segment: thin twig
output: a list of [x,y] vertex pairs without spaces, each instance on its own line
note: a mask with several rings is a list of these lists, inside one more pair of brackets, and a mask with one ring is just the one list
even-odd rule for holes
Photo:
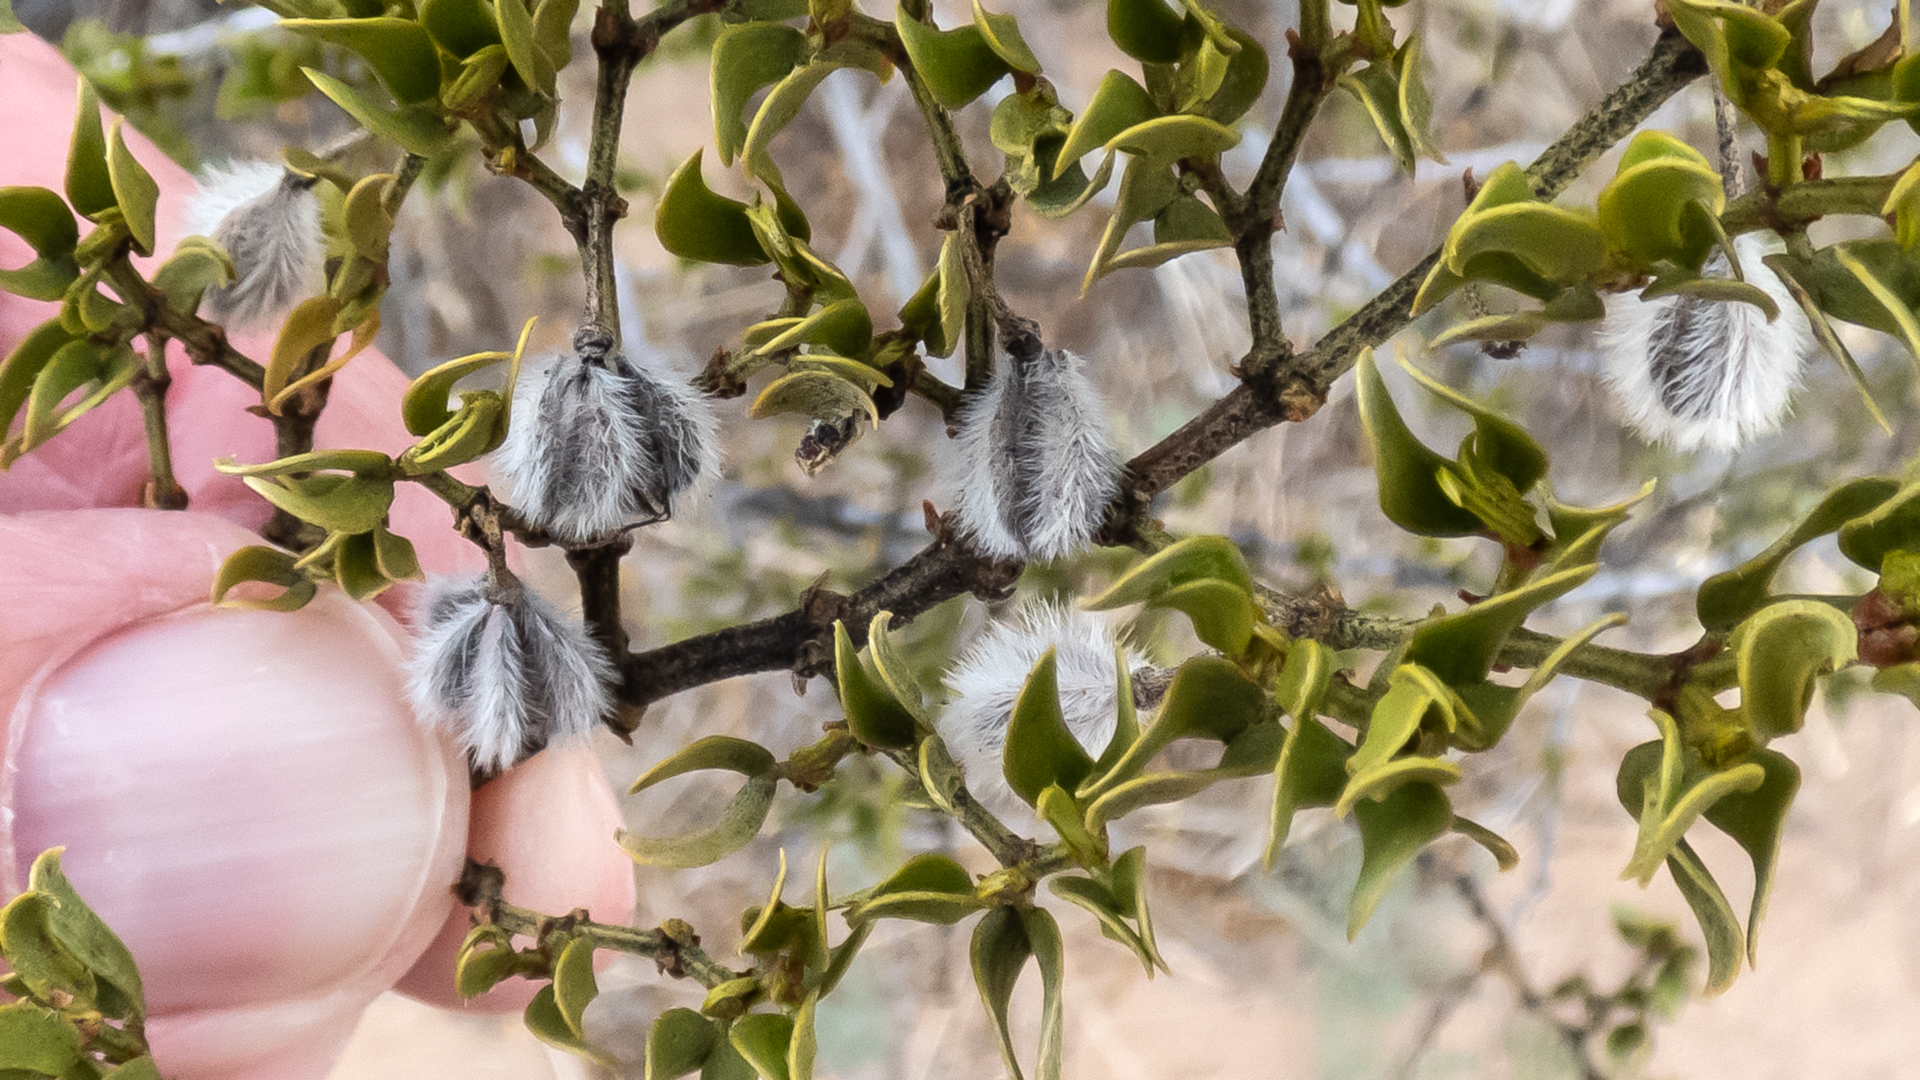
[[141,370],[134,378],[132,388],[141,406],[150,466],[150,477],[143,501],[151,508],[174,510],[186,509],[189,498],[173,473],[166,409],[166,396],[171,380],[165,357],[165,337],[157,331],[149,331]]

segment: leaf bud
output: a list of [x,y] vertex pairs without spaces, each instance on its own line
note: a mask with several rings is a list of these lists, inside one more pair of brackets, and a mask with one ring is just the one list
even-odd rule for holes
[[624,355],[607,331],[589,324],[574,335],[574,356],[563,356],[542,379],[523,380],[510,427],[496,463],[512,484],[518,510],[562,541],[582,543],[600,539],[632,525],[653,523],[670,517],[677,497],[718,474],[719,456],[713,414],[705,398],[681,381],[659,378]]
[[323,289],[324,242],[318,201],[313,192],[315,179],[267,162],[233,162],[224,168],[212,167],[202,173],[188,209],[188,228],[192,233],[208,236],[224,249],[232,261],[235,275],[232,284],[209,289],[205,300],[208,316],[233,326],[258,327],[272,324],[300,301]]
[[945,458],[945,479],[963,535],[984,553],[999,559],[1052,559],[1074,554],[1088,543],[1120,488],[1122,463],[1108,435],[1103,404],[1084,367],[1084,360],[1072,353],[1036,347],[1010,357],[984,389],[962,408],[957,421],[956,450]]
[[613,705],[609,689],[618,676],[603,652],[580,625],[519,584],[491,590],[482,579],[441,579],[430,584],[418,613],[416,651],[410,663],[408,688],[418,714],[457,737],[475,771],[488,776],[506,769],[553,742],[588,735]]

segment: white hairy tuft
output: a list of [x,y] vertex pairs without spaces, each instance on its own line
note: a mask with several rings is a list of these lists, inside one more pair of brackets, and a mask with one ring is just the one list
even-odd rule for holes
[[1742,235],[1734,241],[1747,280],[1765,291],[1781,311],[1771,324],[1755,305],[1675,296],[1646,301],[1621,297],[1612,301],[1598,334],[1606,365],[1605,377],[1622,414],[1645,438],[1686,452],[1703,448],[1730,451],[1777,428],[1788,409],[1789,396],[1798,388],[1802,366],[1814,342],[1806,317],[1773,270],[1762,262],[1770,246],[1756,235]]
[[[1049,648],[1054,648],[1061,708],[1067,726],[1088,754],[1099,757],[1114,734],[1117,706],[1116,637],[1107,623],[1075,608],[1050,603],[1027,606],[1012,619],[994,623],[971,646],[945,680],[951,697],[936,725],[954,760],[962,766],[969,791],[992,811],[1013,812],[1025,805],[1007,784],[1003,769],[1003,754],[1012,710],[1033,668]],[[1144,665],[1144,658],[1128,649],[1125,653],[1130,672]]]
[[417,616],[415,650],[410,666],[409,692],[420,717],[457,736],[475,770],[489,776],[519,762],[550,743],[588,735],[612,705],[609,688],[618,676],[601,649],[577,622],[563,616],[543,599],[519,586],[493,598],[480,580],[444,579],[431,582]]
[[943,457],[944,485],[952,496],[961,532],[981,551],[998,559],[1055,559],[1076,553],[1088,543],[1120,486],[1122,463],[1108,436],[1104,406],[1079,357],[1064,351],[1045,350],[1026,362],[1007,359],[986,387],[959,412],[955,451]]
[[659,378],[617,353],[610,367],[599,359],[564,356],[540,379],[524,379],[517,394],[512,422],[496,463],[512,484],[516,508],[563,541],[583,542],[602,538],[634,523],[649,523],[671,517],[676,497],[711,482],[720,472],[714,414],[705,396],[679,380]]
[[237,162],[205,170],[188,208],[188,230],[215,240],[233,260],[236,278],[232,284],[207,290],[207,314],[232,326],[257,327],[273,323],[304,298],[318,294],[323,287],[324,244],[318,202],[311,189],[314,181],[267,162]]

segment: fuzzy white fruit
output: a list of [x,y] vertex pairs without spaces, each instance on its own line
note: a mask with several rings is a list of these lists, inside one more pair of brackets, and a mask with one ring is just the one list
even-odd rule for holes
[[1068,556],[1084,548],[1098,528],[1106,508],[1120,489],[1122,463],[1108,435],[1104,406],[1079,356],[1065,351],[1043,350],[1025,360],[1007,358],[988,385],[960,411],[954,448],[943,458],[944,486],[950,492],[961,533],[982,552],[997,559],[1045,560]]
[[323,287],[324,244],[318,201],[312,191],[313,180],[267,162],[236,162],[203,171],[187,211],[189,231],[216,240],[232,260],[236,275],[231,285],[209,289],[204,301],[208,316],[236,327],[262,327],[275,322],[301,300],[319,293]]
[[586,542],[606,537],[630,525],[667,519],[680,496],[713,480],[720,470],[714,415],[705,397],[683,382],[659,378],[617,351],[608,356],[611,341],[584,332],[576,337],[576,356],[563,356],[542,379],[524,380],[515,405],[514,419],[495,463],[512,485],[516,507],[524,516],[565,541]]
[[419,715],[456,736],[476,769],[489,774],[503,770],[552,743],[588,735],[612,705],[609,688],[618,676],[608,658],[577,622],[563,616],[544,600],[519,585],[493,596],[480,580],[440,580],[430,583],[416,621],[416,650],[409,668],[409,691]]
[[[965,653],[945,681],[951,696],[936,725],[954,760],[962,766],[969,791],[989,809],[1002,814],[1016,814],[1024,805],[1006,782],[1003,757],[1012,710],[1031,671],[1050,648],[1055,650],[1060,705],[1067,727],[1088,754],[1099,757],[1114,734],[1118,704],[1115,637],[1108,623],[1076,609],[1051,603],[1028,607],[1011,619],[994,623]],[[1131,672],[1144,665],[1144,658],[1129,649],[1121,651]]]
[[1645,438],[1686,452],[1705,448],[1729,452],[1779,427],[1813,342],[1806,317],[1770,267],[1761,261],[1770,249],[1758,236],[1744,235],[1734,241],[1747,280],[1765,291],[1781,311],[1773,322],[1755,305],[1675,296],[1646,301],[1621,296],[1612,303],[1598,335],[1605,359],[1605,377],[1621,413]]

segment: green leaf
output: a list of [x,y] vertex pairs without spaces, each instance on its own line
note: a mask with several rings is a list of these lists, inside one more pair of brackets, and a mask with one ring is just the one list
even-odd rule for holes
[[1120,49],[1132,58],[1146,63],[1169,64],[1180,59],[1185,46],[1185,24],[1187,19],[1183,12],[1169,8],[1163,0],[1107,0],[1107,28],[1109,36]]
[[[1412,154],[1443,164],[1448,163],[1431,134],[1431,101],[1422,70],[1421,36],[1416,32],[1409,35],[1394,57],[1398,115]],[[1260,63],[1266,63],[1263,55]]]
[[1334,669],[1334,657],[1331,649],[1310,638],[1302,638],[1289,644],[1280,678],[1273,691],[1275,700],[1287,715],[1296,719],[1309,719],[1317,715],[1331,682]]
[[1245,558],[1236,545],[1225,536],[1198,536],[1179,541],[1133,566],[1101,595],[1081,602],[1082,609],[1093,611],[1110,610],[1135,603],[1156,601],[1171,589],[1196,581],[1215,580],[1226,582],[1250,596],[1253,583]]
[[0,1006],[0,1076],[67,1076],[82,1060],[80,1032],[72,1023],[53,1011],[27,1001]]
[[[769,900],[759,908],[757,917],[743,930],[740,951],[746,954],[764,954],[773,952],[787,944],[793,927],[790,921],[782,920],[780,916],[797,914],[795,909],[785,904],[781,899],[788,870],[785,848],[779,851],[779,867]],[[776,924],[786,922],[784,927]]]
[[511,934],[496,926],[485,924],[474,927],[464,939],[456,955],[455,990],[463,998],[471,998],[486,992],[520,970],[520,960],[511,946]]
[[[1094,150],[1102,148],[1117,135],[1161,115],[1147,91],[1131,78],[1118,71],[1109,71],[1086,107],[1075,120],[1055,159],[1055,173]],[[1149,0],[1157,6],[1162,0]]]
[[1402,356],[1400,366],[1424,388],[1474,421],[1475,433],[1462,446],[1462,459],[1470,458],[1483,463],[1508,479],[1519,493],[1526,494],[1547,472],[1548,456],[1524,429],[1517,424],[1440,382],[1413,365]]
[[1371,349],[1363,350],[1355,369],[1356,389],[1363,424],[1373,453],[1381,510],[1390,521],[1406,531],[1429,537],[1468,536],[1483,531],[1481,520],[1448,497],[1438,482],[1439,471],[1451,463],[1418,441],[1402,419],[1376,367]]
[[402,454],[397,464],[404,475],[418,476],[450,468],[476,459],[496,448],[504,439],[508,423],[506,397],[495,392],[482,390],[461,393],[461,407],[444,423]]
[[896,13],[895,25],[908,58],[937,102],[948,109],[957,108],[972,101],[1013,69],[998,53],[978,25],[968,25],[944,32],[912,17],[903,10]]
[[80,274],[72,254],[78,239],[78,230],[71,211],[58,194],[39,186],[0,187],[0,227],[14,232],[34,250],[37,259],[18,269],[0,271],[0,289],[31,299],[52,300],[60,298]]
[[[1646,884],[1704,810],[1730,794],[1754,791],[1767,778],[1763,766],[1748,762],[1723,770],[1709,771],[1690,777],[1674,772],[1680,736],[1669,718],[1663,725],[1668,733],[1661,743],[1641,744],[1624,759],[1617,778],[1618,795],[1625,804],[1634,795],[1640,796],[1639,831],[1634,852],[1622,876]],[[1661,756],[1661,770],[1656,778],[1648,764],[1656,752]],[[1643,777],[1640,791],[1630,790],[1635,776]]]
[[1149,977],[1155,972],[1155,961],[1138,935],[1126,920],[1132,914],[1131,910],[1123,912],[1111,890],[1091,878],[1072,876],[1054,876],[1047,881],[1052,892],[1087,911],[1095,917],[1104,936],[1129,948],[1141,961]]
[[1800,770],[1790,759],[1770,749],[1754,750],[1749,760],[1763,768],[1766,775],[1759,788],[1725,795],[1702,813],[1706,820],[1739,843],[1753,862],[1755,884],[1747,930],[1747,957],[1749,965],[1757,967],[1757,946],[1759,929],[1768,902],[1786,814],[1801,782]]
[[1394,874],[1427,844],[1445,834],[1455,818],[1446,795],[1439,788],[1427,783],[1408,783],[1380,801],[1362,801],[1354,809],[1363,845],[1361,870],[1349,904],[1347,935],[1351,942],[1368,921],[1391,884]]
[[1453,746],[1471,752],[1483,751],[1497,744],[1525,704],[1554,678],[1562,664],[1589,641],[1605,630],[1625,624],[1628,620],[1624,613],[1612,613],[1598,619],[1563,639],[1533,671],[1521,687],[1512,687],[1483,682],[1453,688],[1459,699],[1456,703],[1456,728],[1450,741]]
[[1856,659],[1857,631],[1848,615],[1826,604],[1809,600],[1788,600],[1765,606],[1734,630],[1731,644],[1736,654],[1742,712],[1755,735],[1763,741],[1799,731],[1817,679]]
[[693,261],[747,266],[764,265],[769,259],[749,222],[746,204],[714,193],[705,183],[700,164],[703,150],[698,150],[671,175],[655,209],[655,232],[663,247],[673,254]]
[[578,11],[580,0],[540,0],[533,13],[533,24],[535,44],[546,60],[555,70],[564,69],[572,60],[571,26]]
[[1250,596],[1234,584],[1217,579],[1202,579],[1169,587],[1156,598],[1157,604],[1184,612],[1191,618],[1196,636],[1204,643],[1229,656],[1237,656],[1246,651],[1252,635],[1256,612]]
[[1113,732],[1095,763],[1090,779],[1097,781],[1107,775],[1139,737],[1140,731],[1128,656],[1124,646],[1117,642],[1114,646],[1116,681],[1116,720]]
[[771,161],[767,149],[773,137],[790,124],[815,88],[830,74],[844,65],[826,59],[816,59],[792,69],[773,86],[756,113],[738,153],[747,164],[748,172],[758,174],[766,172]]
[[556,75],[552,63],[538,48],[535,42],[532,16],[523,0],[494,0],[495,13],[502,41],[514,69],[526,85],[549,97],[554,96]]
[[1665,131],[1642,131],[1630,143],[1614,176],[1598,195],[1598,217],[1601,229],[1615,249],[1631,255],[1639,267],[1649,269],[1663,261],[1698,270],[1718,239],[1698,215],[1686,212],[1691,205],[1703,207],[1709,219],[1724,210],[1725,197],[1720,176],[1703,155]]
[[1087,802],[1140,775],[1149,761],[1171,742],[1184,738],[1205,738],[1229,745],[1261,715],[1266,703],[1262,690],[1243,675],[1235,663],[1219,657],[1199,656],[1181,665],[1166,693],[1155,721],[1129,746],[1109,771],[1075,793]]
[[701,1080],[755,1080],[758,1075],[753,1066],[743,1058],[728,1039],[720,1038],[716,1043],[713,1052],[702,1067],[700,1074]]
[[408,431],[418,437],[428,436],[452,419],[455,412],[447,406],[455,384],[466,377],[513,356],[509,352],[488,351],[461,357],[439,365],[422,374],[409,385],[401,404],[402,419]]
[[90,80],[83,76],[79,80],[78,112],[64,176],[64,186],[69,203],[79,215],[91,218],[118,205],[107,163],[107,148],[97,96]]
[[637,794],[665,780],[691,772],[717,769],[735,772],[750,777],[764,776],[778,763],[772,752],[755,743],[729,736],[706,736],[659,763],[636,780],[629,790],[629,794]]
[[[567,1026],[575,1036],[584,1041],[583,1011],[599,993],[593,966],[593,943],[582,936],[568,943],[555,963],[552,986],[555,1004]],[[508,0],[517,4],[520,0]]]
[[1565,284],[1586,282],[1602,269],[1606,256],[1606,238],[1594,220],[1585,214],[1539,202],[1509,204],[1463,215],[1450,232],[1442,252],[1450,271],[1468,279],[1498,280],[1498,276],[1477,264],[1486,256],[1501,256],[1517,260],[1528,272],[1548,281]]
[[1839,527],[1838,543],[1841,554],[1863,567],[1878,573],[1889,553],[1905,550],[1920,550],[1920,483],[1910,483],[1903,486],[1873,507]]
[[713,1021],[688,1008],[674,1008],[661,1013],[650,1030],[646,1047],[645,1080],[676,1080],[701,1068],[708,1060],[721,1039]]
[[1501,646],[1535,609],[1561,597],[1587,581],[1598,571],[1595,563],[1554,571],[1514,590],[1483,600],[1459,612],[1425,620],[1414,630],[1404,661],[1425,666],[1451,687],[1484,681]]
[[1106,147],[1109,151],[1124,152],[1147,161],[1170,164],[1183,159],[1208,159],[1239,145],[1242,137],[1238,131],[1206,117],[1189,115],[1159,117],[1144,121],[1122,131],[1108,140]]
[[1009,15],[988,13],[977,0],[972,0],[974,24],[988,46],[1010,69],[1036,75],[1041,72],[1041,66],[1018,29],[1016,17]]
[[109,134],[107,157],[109,180],[118,205],[140,253],[149,254],[155,249],[155,216],[159,193],[158,185],[132,155],[124,140],[124,119],[116,118]]
[[877,612],[868,626],[868,651],[874,670],[895,701],[903,707],[925,728],[930,731],[930,716],[927,704],[927,693],[913,674],[910,664],[895,646],[888,627],[893,615],[889,611]]
[[394,496],[393,479],[332,474],[324,474],[305,478],[281,477],[277,480],[247,476],[243,481],[275,506],[303,520],[329,530],[350,534],[368,532],[383,523]]
[[[136,1019],[145,1016],[144,988],[132,954],[113,930],[86,904],[63,873],[60,860],[65,848],[55,847],[39,854],[30,868],[28,887],[49,897],[48,924],[54,938],[93,975],[101,991],[98,1003],[102,1013],[114,1020]],[[0,1047],[8,1041],[0,1038]]]
[[919,728],[915,717],[862,662],[842,622],[837,619],[834,624],[837,686],[849,729],[865,745],[878,748],[904,748],[912,745]]
[[789,413],[794,413],[832,422],[864,416],[877,426],[878,411],[869,394],[860,384],[833,372],[815,369],[793,371],[767,384],[748,409],[749,418],[758,419]]
[[994,907],[976,925],[970,947],[971,967],[984,1004],[993,1021],[1005,1064],[1015,1080],[1023,1078],[1012,1043],[1008,1017],[1010,999],[1021,971],[1034,950],[1018,911],[1007,907]]
[[623,830],[617,836],[618,842],[638,864],[674,868],[688,868],[710,864],[744,847],[757,834],[771,807],[777,781],[770,775],[757,775],[750,778],[724,809],[720,822],[707,831],[679,837],[665,838],[641,837]]
[[793,1030],[787,1053],[786,1063],[790,1080],[812,1080],[814,1063],[817,1055],[817,1041],[815,1029],[815,1014],[822,991],[816,989],[805,997],[793,1018]]
[[950,814],[956,813],[953,801],[954,794],[962,784],[962,773],[936,732],[922,739],[916,758],[919,779],[929,798],[944,811]]
[[1093,760],[1066,726],[1059,701],[1056,651],[1050,647],[1029,675],[1014,706],[1009,724],[1002,768],[1011,789],[1030,805],[1034,805],[1045,788],[1053,784],[1072,791],[1092,773]]
[[1484,848],[1495,857],[1498,870],[1503,873],[1513,869],[1519,864],[1519,854],[1512,844],[1497,834],[1473,821],[1456,815],[1451,830],[1467,837]]
[[[773,336],[754,350],[758,354],[765,355],[806,345],[822,346],[841,357],[856,357],[866,353],[872,341],[872,320],[864,304],[854,298],[827,304]],[[870,369],[873,379],[890,386],[892,382],[876,370]]]
[[216,470],[225,475],[243,476],[278,477],[324,470],[343,471],[374,478],[392,476],[393,461],[382,452],[370,450],[322,450],[305,453],[254,465],[238,465],[230,458],[219,458],[214,461]]
[[420,24],[433,39],[455,57],[467,58],[488,47],[503,44],[491,4],[484,0],[420,0],[418,7]]
[[710,67],[711,96],[715,127],[715,144],[723,165],[732,165],[738,152],[747,144],[748,126],[743,117],[745,108],[754,93],[785,78],[797,64],[805,48],[805,36],[796,29],[777,23],[754,22],[722,26],[713,44]]
[[190,237],[177,246],[173,255],[154,272],[152,279],[153,286],[164,294],[171,309],[180,314],[192,314],[196,312],[207,288],[230,285],[235,280],[235,270],[228,254],[212,242]]
[[1389,60],[1374,60],[1359,72],[1340,75],[1336,81],[1339,87],[1351,93],[1363,106],[1385,146],[1401,170],[1411,172],[1415,168],[1416,151],[1400,111],[1400,89],[1394,63]]
[[96,982],[84,964],[59,942],[52,927],[52,910],[57,902],[48,893],[29,890],[18,895],[0,909],[0,955],[4,955],[16,979],[22,982],[33,997],[46,1002],[62,994],[85,1008],[95,1003]]
[[443,152],[451,142],[451,135],[444,120],[424,106],[412,105],[394,107],[375,100],[349,85],[322,72],[303,67],[303,71],[314,85],[370,132],[388,140],[410,153],[431,157]]
[[1123,909],[1130,908],[1133,912],[1140,941],[1153,966],[1170,974],[1170,969],[1159,953],[1144,886],[1145,864],[1145,847],[1131,848],[1114,861],[1111,873],[1112,888],[1114,899]]
[[41,324],[29,333],[0,364],[0,437],[10,428],[15,417],[28,400],[40,374],[60,351],[75,341],[75,336],[63,327],[57,318]]
[[586,1042],[570,1024],[556,1002],[555,986],[550,984],[539,989],[524,1011],[523,1018],[526,1027],[540,1040],[558,1048],[592,1060],[608,1063],[608,1059],[597,1048]]
[[1667,862],[1667,867],[1702,929],[1709,954],[1709,972],[1703,994],[1709,997],[1716,996],[1730,987],[1738,973],[1745,942],[1734,910],[1698,856],[1685,841],[1681,839]]
[[1277,724],[1263,724],[1248,728],[1229,744],[1218,766],[1204,770],[1149,773],[1109,786],[1088,805],[1085,828],[1099,831],[1107,824],[1143,807],[1184,800],[1222,780],[1247,777],[1267,773],[1274,769],[1281,753],[1285,734]]
[[415,104],[435,99],[440,92],[440,63],[432,39],[420,23],[405,18],[381,17],[349,19],[281,19],[280,27],[348,48],[365,59],[400,104]]
[[28,398],[21,445],[23,452],[44,444],[66,426],[59,412],[59,405],[77,390],[101,377],[103,370],[102,358],[96,344],[82,338],[64,345],[54,354],[35,379]]
[[[240,548],[225,560],[215,578],[211,592],[211,604],[218,606],[285,611],[297,610],[311,600],[317,591],[317,585],[298,570],[296,556],[275,548],[256,545]],[[284,591],[278,596],[265,599],[229,599],[228,595],[239,583],[257,581],[282,587]]]
[[1746,103],[1749,73],[1773,67],[1787,50],[1792,35],[1780,21],[1731,0],[1671,0],[1666,7],[1675,27],[1705,55],[1724,92],[1736,106]]
[[1270,819],[1270,836],[1263,863],[1269,870],[1275,864],[1289,832],[1293,816],[1302,808],[1334,806],[1348,782],[1347,759],[1354,749],[1310,715],[1296,715],[1275,767],[1276,783]]
[[1035,1074],[1038,1080],[1060,1080],[1064,1038],[1064,1017],[1061,990],[1064,962],[1063,944],[1056,921],[1045,908],[1033,907],[1020,912],[1032,954],[1039,968],[1042,987],[1042,1005],[1041,1028]]
[[494,44],[478,50],[463,61],[460,72],[444,92],[442,100],[447,108],[457,110],[467,108],[483,94],[497,87],[511,63],[504,45]]
[[25,25],[19,21],[12,8],[12,0],[0,0],[0,35],[25,32],[27,29]]
[[731,1044],[753,1067],[762,1080],[790,1080],[788,1052],[793,1040],[794,1020],[781,1014],[759,1013],[742,1017],[731,1025],[728,1033]]
[[1895,335],[1900,339],[1916,362],[1920,364],[1920,318],[1909,305],[1906,299],[1873,269],[1849,252],[1843,244],[1830,249],[1836,262],[1855,277],[1861,285],[1892,321]]

